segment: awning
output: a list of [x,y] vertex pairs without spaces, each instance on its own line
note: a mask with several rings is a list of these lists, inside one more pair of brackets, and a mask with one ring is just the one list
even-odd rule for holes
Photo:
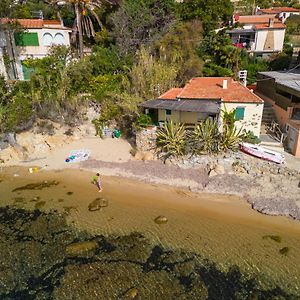
[[181,101],[173,100],[150,100],[140,104],[141,107],[153,109],[165,109],[179,111],[192,112],[196,112],[213,113],[218,114],[220,111],[220,101],[212,100],[211,101],[207,100],[179,100]]
[[229,34],[252,34],[256,32],[252,29],[234,29],[232,30],[226,30],[226,33]]

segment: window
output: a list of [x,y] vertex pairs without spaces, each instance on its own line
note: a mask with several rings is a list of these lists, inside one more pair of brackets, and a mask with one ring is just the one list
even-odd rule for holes
[[54,40],[54,44],[59,45],[64,45],[65,43],[65,39],[63,35],[64,34],[58,33],[56,34],[55,35]]
[[52,35],[49,33],[45,33],[43,36],[43,45],[46,46],[51,46],[53,39]]
[[166,115],[167,116],[171,116],[172,112],[172,111],[167,109],[166,111],[165,109]]
[[15,40],[16,46],[39,46],[38,34],[36,33],[29,33],[25,32],[27,33],[16,33],[15,36]]
[[238,120],[243,120],[244,118],[245,111],[245,107],[237,107],[235,111],[235,118]]

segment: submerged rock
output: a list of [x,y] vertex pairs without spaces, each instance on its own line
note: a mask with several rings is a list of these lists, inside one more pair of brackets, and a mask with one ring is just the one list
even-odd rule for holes
[[86,241],[82,242],[74,243],[68,245],[66,248],[66,252],[67,256],[73,257],[74,256],[79,256],[87,253],[96,249],[98,245],[99,244],[95,241]]
[[88,210],[91,211],[95,211],[100,210],[100,209],[108,206],[108,200],[104,198],[96,198],[95,200],[91,202],[88,206]]
[[26,190],[41,190],[45,188],[52,187],[50,186],[55,186],[59,184],[59,182],[54,180],[52,181],[48,181],[46,180],[41,182],[28,184],[24,186],[19,187],[12,190],[12,192],[14,192]]
[[136,288],[132,288],[130,289],[126,292],[124,296],[126,300],[127,299],[135,299],[138,295],[138,289]]
[[159,216],[155,218],[154,221],[156,224],[166,224],[168,221],[167,217],[163,216]]

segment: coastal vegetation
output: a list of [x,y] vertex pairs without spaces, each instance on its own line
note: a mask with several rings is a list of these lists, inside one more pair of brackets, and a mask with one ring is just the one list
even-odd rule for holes
[[178,123],[174,124],[172,120],[164,124],[163,128],[159,129],[157,133],[157,146],[165,158],[176,156],[180,156],[188,154],[194,155],[209,154],[216,154],[230,150],[237,150],[239,143],[248,135],[240,131],[242,130],[237,130],[234,124],[236,122],[235,115],[235,110],[229,111],[231,112],[224,111],[222,117],[222,126],[220,127],[217,121],[208,118],[196,125],[193,130],[186,130],[183,124]]
[[[100,107],[101,115],[93,121],[100,136],[101,130],[110,120],[115,120],[119,127],[130,134],[135,128],[134,124],[138,124],[141,114],[139,103],[150,99],[154,99],[171,87],[181,86],[191,78],[197,76],[230,76],[236,79],[238,70],[248,70],[248,83],[254,83],[257,71],[281,68],[289,63],[291,54],[290,50],[268,61],[261,58],[251,57],[243,50],[233,46],[229,37],[223,29],[217,33],[213,30],[222,27],[226,27],[233,13],[233,7],[230,0],[223,1],[189,0],[179,3],[172,0],[162,1],[147,0],[101,1],[51,1],[33,0],[12,2],[5,0],[0,9],[0,17],[25,18],[33,18],[36,11],[41,11],[45,19],[62,19],[65,25],[74,27],[71,47],[53,46],[47,57],[40,59],[28,59],[23,62],[30,74],[29,80],[20,82],[0,77],[0,133],[17,132],[31,127],[37,119],[47,119],[73,126],[85,119],[84,112],[87,107],[93,105]],[[14,58],[5,55],[7,69],[13,66]],[[91,55],[83,55],[83,48],[90,48]],[[13,33],[13,29],[6,25],[5,31]],[[0,28],[4,29],[5,24],[1,24]]]

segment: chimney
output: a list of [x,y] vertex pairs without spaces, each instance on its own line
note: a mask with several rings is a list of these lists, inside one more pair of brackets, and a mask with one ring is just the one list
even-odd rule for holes
[[273,18],[269,18],[269,22],[268,26],[271,28],[272,28],[274,23],[274,19]]
[[228,80],[225,80],[224,78],[222,88],[225,89],[229,88],[228,87]]

